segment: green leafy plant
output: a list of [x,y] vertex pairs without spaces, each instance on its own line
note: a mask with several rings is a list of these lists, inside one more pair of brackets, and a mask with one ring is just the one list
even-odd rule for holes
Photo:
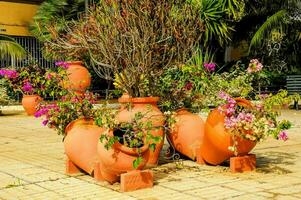
[[7,36],[1,35],[0,36],[0,58],[2,59],[6,56],[10,56],[14,58],[18,58],[20,59],[24,58],[26,54],[26,50],[12,38]]

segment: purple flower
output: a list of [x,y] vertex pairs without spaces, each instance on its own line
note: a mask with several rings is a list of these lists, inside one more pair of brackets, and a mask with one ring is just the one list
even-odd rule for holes
[[288,136],[286,131],[281,131],[278,135],[278,139],[281,140],[285,141],[288,140]]
[[61,67],[65,69],[69,69],[68,68],[70,64],[66,62],[62,61],[59,61],[55,62],[55,65]]
[[215,71],[216,64],[214,63],[204,63],[204,66],[207,71],[211,72]]
[[47,119],[42,122],[42,123],[45,127],[47,125],[48,121]]
[[53,77],[52,76],[49,72],[49,75],[48,73],[46,78],[49,80]]
[[0,76],[2,76],[9,79],[15,78],[19,75],[18,74],[15,70],[11,70],[4,69],[0,70]]
[[26,92],[32,92],[33,90],[33,88],[30,82],[27,81],[27,83],[26,81],[22,88],[23,91]]

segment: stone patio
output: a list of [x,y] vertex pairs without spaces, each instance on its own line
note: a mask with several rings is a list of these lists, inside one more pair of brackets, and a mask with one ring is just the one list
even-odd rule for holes
[[4,110],[4,116],[0,116],[0,199],[6,200],[11,199],[33,200],[38,199],[81,199],[124,200],[135,199],[152,200],[167,199],[178,200],[199,199],[281,199],[301,199],[301,111],[285,110],[282,115],[294,122],[294,126],[289,132],[290,141],[285,142],[273,140],[268,140],[256,146],[253,151],[257,156],[257,170],[240,174],[232,174],[227,166],[209,166],[202,166],[188,160],[182,163],[166,162],[162,157],[160,166],[154,169],[155,183],[154,188],[125,193],[119,192],[119,183],[112,185],[95,182],[93,178],[85,174],[71,175],[65,175],[65,158],[62,141],[62,136],[58,136],[55,131],[42,126],[40,120],[27,116],[19,108],[19,111]]

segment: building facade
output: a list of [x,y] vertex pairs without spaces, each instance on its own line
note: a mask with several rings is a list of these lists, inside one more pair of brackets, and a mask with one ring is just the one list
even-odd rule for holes
[[42,0],[8,0],[4,1],[0,0],[0,34],[9,36],[13,38],[21,45],[26,49],[29,54],[24,60],[19,60],[9,57],[0,60],[0,67],[9,67],[7,66],[21,67],[30,59],[36,60],[41,66],[46,67],[51,67],[52,63],[43,58],[41,50],[41,45],[30,33],[28,28],[39,6],[42,2]]

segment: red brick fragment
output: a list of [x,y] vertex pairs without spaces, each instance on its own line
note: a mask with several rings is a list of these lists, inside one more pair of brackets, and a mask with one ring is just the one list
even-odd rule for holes
[[80,172],[80,170],[67,156],[66,163],[66,173],[69,174],[75,174]]
[[196,158],[196,162],[201,165],[202,165],[206,164],[201,155],[201,151],[200,148],[198,148],[194,151],[197,151],[195,152]]
[[100,165],[98,162],[94,164],[94,170],[93,175],[95,180],[100,181],[104,181],[104,179],[102,175],[101,174]]
[[120,178],[121,187],[121,191],[124,192],[132,191],[145,188],[151,188],[153,185],[153,172],[150,170],[134,170],[136,171],[131,171],[127,173],[121,174],[121,180]]
[[252,170],[256,169],[256,155],[254,154],[247,154],[249,155],[235,157],[231,157],[230,160],[230,168],[231,172],[235,173],[238,172],[252,171]]

